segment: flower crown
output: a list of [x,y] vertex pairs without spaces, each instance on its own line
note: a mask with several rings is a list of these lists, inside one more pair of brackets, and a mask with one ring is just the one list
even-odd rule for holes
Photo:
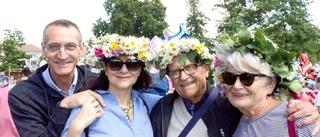
[[152,65],[153,65],[153,59],[155,59],[155,54],[151,52],[149,45],[149,41],[151,41],[147,38],[141,37],[126,36],[128,37],[117,35],[119,34],[108,34],[96,40],[94,40],[94,44],[92,49],[89,49],[89,53],[86,55],[86,59],[85,61],[89,66],[93,66],[98,69],[102,69],[103,67],[103,62],[102,60],[106,58],[118,57],[120,55],[128,55],[129,59],[136,59],[141,61],[145,63],[145,70],[150,70]]
[[[251,35],[247,28],[242,28],[239,33],[234,36],[229,37],[225,36],[220,37],[220,43],[224,44],[229,47],[231,47],[236,51],[240,52],[243,55],[249,52],[259,57],[263,61],[268,63],[271,67],[273,72],[279,80],[277,87],[277,94],[283,95],[290,96],[290,91],[296,92],[300,92],[302,89],[302,85],[297,81],[299,80],[294,79],[294,73],[295,73],[293,69],[292,62],[294,60],[296,53],[284,50],[283,46],[278,46],[274,44],[268,39],[264,36],[260,30],[255,31],[254,35]],[[221,64],[224,60],[220,60],[217,55],[213,63],[214,73],[214,80],[217,85],[223,81],[221,74],[223,70]]]
[[157,37],[154,37],[151,43],[152,43],[154,48],[152,49],[155,51],[158,58],[156,58],[155,64],[159,69],[160,67],[160,76],[161,78],[165,76],[166,72],[167,65],[171,64],[174,57],[180,55],[178,61],[181,65],[185,65],[187,59],[192,62],[196,60],[200,61],[200,63],[207,64],[211,64],[211,63],[213,59],[213,55],[209,53],[209,49],[205,46],[204,47],[204,43],[200,43],[199,40],[192,38],[183,38],[178,40],[164,41],[160,40],[159,41]]

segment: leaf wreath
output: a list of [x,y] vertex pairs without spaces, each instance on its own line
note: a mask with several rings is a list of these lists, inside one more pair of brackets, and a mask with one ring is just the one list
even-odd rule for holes
[[220,41],[228,46],[234,46],[235,50],[240,52],[243,55],[248,53],[252,53],[258,56],[263,61],[267,62],[271,66],[272,70],[278,78],[278,87],[277,92],[282,93],[289,95],[290,91],[297,92],[302,92],[302,86],[297,79],[292,78],[287,74],[293,73],[292,61],[293,61],[297,53],[293,52],[286,51],[282,45],[277,45],[273,43],[265,37],[261,31],[257,29],[252,36],[246,27],[245,27],[240,30],[238,34],[228,37],[221,37]]

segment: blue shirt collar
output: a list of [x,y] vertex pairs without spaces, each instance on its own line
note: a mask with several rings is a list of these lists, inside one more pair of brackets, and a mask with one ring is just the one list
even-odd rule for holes
[[76,68],[74,69],[74,73],[73,82],[70,87],[69,90],[69,94],[68,94],[64,92],[53,82],[49,73],[49,68],[50,70],[49,66],[42,74],[43,77],[46,83],[52,88],[63,96],[66,97],[73,94],[76,86],[76,84],[78,80],[78,72]]
[[[109,91],[103,90],[94,90],[101,95],[106,94],[106,95],[111,94],[113,95],[113,93]],[[133,97],[131,97],[134,101],[138,96],[138,91],[137,91],[133,89],[131,91],[131,96]]]

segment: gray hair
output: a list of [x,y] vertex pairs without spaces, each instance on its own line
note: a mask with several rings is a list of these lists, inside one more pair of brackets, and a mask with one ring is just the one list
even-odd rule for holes
[[240,52],[236,51],[235,51],[228,57],[227,58],[227,64],[229,64],[233,66],[237,71],[242,72],[249,72],[256,71],[261,74],[263,74],[267,76],[274,77],[275,75],[272,71],[272,69],[270,65],[266,62],[264,62],[257,56],[251,53],[250,53],[243,55]]
[[218,59],[220,60],[220,66],[215,66],[215,73],[220,74],[227,71],[227,67],[229,64],[233,66],[235,70],[236,70],[240,72],[247,72],[249,73],[253,71],[257,71],[259,74],[263,74],[267,76],[273,77],[277,76],[273,73],[271,66],[266,62],[262,60],[256,55],[250,52],[244,55],[234,49],[234,46],[230,46],[223,44],[218,44],[218,45],[214,47],[214,50]]
[[77,32],[78,30],[79,36],[79,44],[81,44],[82,40],[82,36],[79,28],[76,24],[71,21],[64,19],[58,19],[60,20],[56,20],[50,23],[45,27],[43,31],[43,35],[42,38],[43,36],[42,43],[45,44],[46,44],[47,40],[46,33],[47,33],[47,29],[51,26],[59,26],[68,27],[72,27],[76,28]]

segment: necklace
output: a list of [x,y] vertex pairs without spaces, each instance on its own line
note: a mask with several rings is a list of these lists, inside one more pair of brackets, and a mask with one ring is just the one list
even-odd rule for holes
[[125,107],[121,107],[122,111],[123,111],[126,118],[129,124],[131,124],[132,118],[132,103],[133,103],[132,99],[130,99],[128,105]]

